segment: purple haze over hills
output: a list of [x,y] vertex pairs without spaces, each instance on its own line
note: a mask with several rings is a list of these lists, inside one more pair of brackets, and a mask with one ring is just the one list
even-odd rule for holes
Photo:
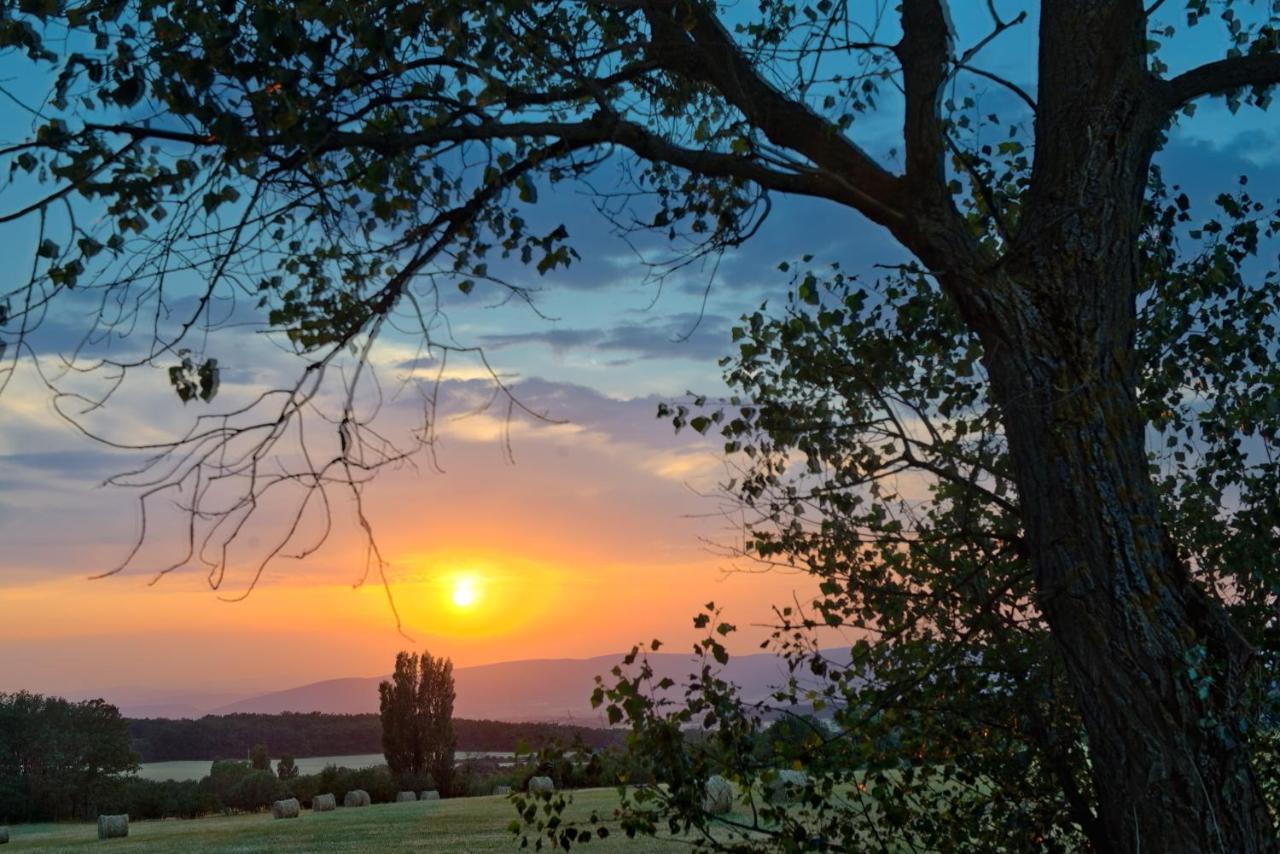
[[[623,653],[583,659],[537,659],[459,668],[455,669],[455,716],[468,719],[572,722],[585,725],[604,725],[603,713],[590,707],[595,675],[603,675],[610,683],[610,670],[622,661]],[[377,713],[378,709],[378,683],[387,677],[328,679],[286,690],[254,696],[210,709],[209,714],[305,712],[313,711],[340,714]],[[739,686],[743,697],[750,701],[766,699],[776,685],[785,684],[787,677],[786,663],[777,655],[764,653],[731,657],[720,676]],[[677,682],[676,695],[685,677],[699,668],[698,660],[686,654],[648,653],[657,680],[668,676]],[[848,651],[830,650],[823,653],[832,662],[848,661]]]

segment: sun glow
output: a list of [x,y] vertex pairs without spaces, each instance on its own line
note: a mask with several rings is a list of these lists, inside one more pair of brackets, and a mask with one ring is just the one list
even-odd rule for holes
[[472,607],[479,601],[480,593],[475,578],[468,576],[463,576],[455,579],[452,587],[451,600],[454,606],[460,609],[468,609]]

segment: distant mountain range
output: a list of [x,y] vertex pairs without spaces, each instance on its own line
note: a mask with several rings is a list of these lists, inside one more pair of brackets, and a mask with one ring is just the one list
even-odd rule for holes
[[[460,668],[455,669],[455,715],[460,718],[511,721],[549,721],[603,726],[603,714],[589,705],[596,675],[603,675],[610,684],[610,670],[622,660],[623,653],[583,659],[536,659]],[[387,677],[331,679],[243,699],[210,709],[209,714],[307,712],[350,714],[378,712],[378,683]],[[763,700],[788,677],[785,662],[773,654],[754,654],[733,657],[722,671],[722,678],[738,685],[745,700]],[[651,653],[647,656],[657,678],[670,677],[679,685],[699,667],[697,659],[685,654]],[[831,651],[828,658],[847,660],[847,651]]]

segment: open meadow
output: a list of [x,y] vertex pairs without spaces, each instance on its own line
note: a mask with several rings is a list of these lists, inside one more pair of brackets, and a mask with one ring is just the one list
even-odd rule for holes
[[[378,805],[361,808],[340,808],[332,812],[314,814],[307,810],[296,820],[275,820],[267,813],[196,819],[131,822],[129,838],[104,842],[97,840],[95,824],[73,823],[20,825],[12,828],[12,852],[96,850],[154,852],[327,852],[432,852],[442,854],[516,851],[518,843],[507,828],[516,813],[506,797],[492,796]],[[651,838],[630,840],[610,821],[610,837],[593,841],[588,848],[592,853],[629,852],[640,854],[689,851],[687,842]],[[586,817],[593,807],[608,816],[618,795],[612,787],[577,791],[570,815]]]

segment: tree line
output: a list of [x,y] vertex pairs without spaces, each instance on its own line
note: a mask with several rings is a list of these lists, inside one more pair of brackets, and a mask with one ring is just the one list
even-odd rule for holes
[[97,800],[123,775],[137,770],[137,756],[131,750],[126,723],[115,707],[101,700],[76,702],[24,692],[0,694],[0,823],[46,817],[91,817]]
[[[280,714],[238,714],[187,719],[127,719],[130,744],[141,762],[150,762],[245,757],[255,744],[267,744],[273,752],[304,756],[351,755],[383,752],[383,730],[379,714],[284,713]],[[590,747],[601,748],[620,743],[621,732],[589,727],[549,723],[517,723],[500,721],[453,719],[458,751],[514,751],[523,747],[533,751],[553,741],[569,743],[579,740]]]
[[[354,495],[371,555],[380,555],[359,496],[371,473],[433,449],[435,407],[397,444],[357,405],[379,382],[365,359],[384,332],[409,335],[438,363],[473,347],[443,334],[446,285],[479,299],[532,300],[531,275],[557,272],[579,258],[574,239],[537,196],[557,183],[580,187],[631,245],[670,241],[644,259],[657,272],[739,248],[784,196],[826,200],[825,215],[875,223],[915,261],[871,282],[808,261],[770,295],[788,307],[743,319],[725,412],[677,404],[675,425],[724,432],[726,451],[752,460],[727,493],[749,523],[744,549],[765,566],[805,567],[822,595],[778,609],[776,646],[826,681],[819,695],[839,712],[834,749],[875,745],[853,761],[894,772],[877,784],[903,812],[871,823],[862,803],[827,811],[827,835],[854,849],[886,844],[931,849],[1042,848],[1058,837],[1100,851],[1275,851],[1274,803],[1263,788],[1277,633],[1280,388],[1275,372],[1274,275],[1249,272],[1260,246],[1280,233],[1270,208],[1237,189],[1218,197],[1223,210],[1192,222],[1190,197],[1164,181],[1153,158],[1205,98],[1266,110],[1280,76],[1280,31],[1273,5],[1235,0],[1048,0],[1014,3],[644,0],[310,3],[122,0],[87,4],[28,3],[0,5],[0,47],[25,53],[50,84],[29,137],[0,151],[19,191],[1,217],[32,247],[31,272],[0,291],[0,377],[42,357],[33,330],[86,293],[105,309],[82,324],[83,343],[137,335],[136,360],[82,346],[48,356],[50,398],[81,428],[133,368],[157,369],[184,404],[211,405],[239,317],[220,306],[256,301],[274,338],[298,353],[296,379],[148,449],[150,464],[110,482],[142,485],[139,511],[178,496],[190,512],[189,545],[174,569],[220,552],[211,580],[231,578],[227,547],[270,491],[294,490],[292,528],[259,565],[309,545],[305,508]],[[753,711],[726,694],[709,665],[670,721],[626,678],[599,699],[652,753],[695,717],[734,743]],[[800,640],[822,624],[859,636],[851,671],[832,673]],[[926,772],[949,768],[975,788],[976,821],[951,823]],[[787,847],[793,829],[779,812],[759,819],[734,850]],[[697,797],[663,801],[661,825],[706,826]],[[706,655],[723,665],[729,624],[708,608]],[[1030,60],[1003,72],[987,48],[1017,38]],[[692,794],[712,766],[672,752]],[[178,276],[200,282],[181,312],[171,313]],[[544,840],[569,848],[574,830],[555,816]],[[875,703],[847,673],[876,672]],[[79,384],[95,371],[103,386],[91,399]]]

